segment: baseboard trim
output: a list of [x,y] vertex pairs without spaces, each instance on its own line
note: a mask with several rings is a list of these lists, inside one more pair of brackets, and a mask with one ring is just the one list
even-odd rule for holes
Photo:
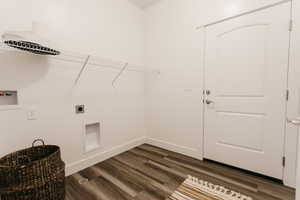
[[171,151],[185,155],[191,157],[201,160],[203,159],[202,154],[200,150],[186,147],[174,144],[160,140],[155,139],[146,137],[140,137],[142,138],[135,139],[131,141],[121,145],[117,146],[105,151],[96,154],[89,157],[73,163],[67,165],[66,168],[66,176],[68,176],[76,173],[91,166],[120,154],[143,144],[147,144],[151,145]]
[[147,138],[146,143],[150,145],[156,146],[164,149],[178,153],[194,158],[201,160],[203,160],[202,152],[198,149],[195,149],[182,146],[174,144],[164,141],[151,138]]
[[178,145],[164,141],[146,137],[140,137],[142,138],[135,139],[131,141],[121,145],[112,148],[108,150],[91,156],[87,158],[70,164],[66,166],[66,176],[68,176],[76,173],[82,170],[92,166],[98,163],[113,157],[117,155],[125,152],[131,149],[144,144],[148,144],[151,145],[171,151],[185,155],[196,159],[203,160],[203,158],[202,153],[200,149],[195,149],[183,146]]
[[147,139],[147,137],[143,137],[136,139],[121,145],[112,148],[108,150],[89,157],[76,162],[70,164],[66,166],[66,176],[67,176],[71,175],[80,171],[96,164],[103,161],[122,153],[127,151],[133,148],[141,145],[146,143]]

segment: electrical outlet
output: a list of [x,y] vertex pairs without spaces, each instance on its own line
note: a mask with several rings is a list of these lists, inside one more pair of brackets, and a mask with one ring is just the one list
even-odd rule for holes
[[85,106],[83,105],[77,105],[76,104],[75,109],[76,114],[81,114],[85,113]]
[[37,120],[38,116],[37,115],[37,107],[34,105],[30,106],[28,106],[26,110],[27,114],[26,112],[27,116],[27,120]]
[[37,114],[36,110],[32,109],[31,109],[27,111],[27,119],[30,120],[37,120]]

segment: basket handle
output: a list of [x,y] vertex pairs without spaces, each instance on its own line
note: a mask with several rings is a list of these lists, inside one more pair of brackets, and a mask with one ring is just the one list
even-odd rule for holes
[[40,139],[37,139],[33,141],[32,146],[33,147],[35,147],[35,145],[37,142],[41,142],[44,147],[45,145],[45,144],[44,140]]

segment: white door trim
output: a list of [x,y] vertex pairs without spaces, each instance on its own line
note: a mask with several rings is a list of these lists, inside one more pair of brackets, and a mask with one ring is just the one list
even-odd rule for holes
[[[274,4],[257,9],[253,10],[249,12],[243,13],[239,15],[221,20],[218,21],[214,23],[208,24],[204,26],[200,27],[203,35],[203,41],[204,39],[203,46],[203,53],[202,51],[203,61],[202,67],[203,73],[203,77],[204,85],[203,83],[204,88],[203,89],[204,93],[203,94],[203,101],[205,102],[206,95],[204,94],[207,87],[206,82],[207,77],[205,77],[206,72],[207,68],[206,63],[205,65],[206,59],[206,53],[205,48],[206,50],[206,46],[207,40],[206,42],[207,34],[206,36],[207,28],[207,27],[218,24],[222,22],[246,15],[256,12],[264,10],[268,8],[271,8],[288,2],[292,2],[289,0],[285,0]],[[204,158],[205,149],[204,151],[205,143],[205,128],[205,123],[203,123],[203,156]],[[203,110],[203,120],[205,120],[205,112],[207,108],[206,107],[204,103]],[[284,175],[280,178],[283,179],[284,179]],[[288,25],[287,28],[288,30]]]
[[[203,47],[202,51],[203,51],[201,54],[203,62],[201,65],[203,76],[203,92],[205,89],[205,59],[206,37],[206,27],[219,23],[245,15],[272,7],[289,2],[292,0],[284,0],[276,3],[272,4],[262,7],[246,12],[230,17],[222,19],[203,25],[197,27],[196,30],[200,31],[202,37],[203,43]],[[288,175],[287,171],[289,168],[293,168],[293,166],[296,168],[295,163],[297,159],[295,155],[295,158],[291,158],[287,153],[286,156],[286,166],[284,169],[284,174],[283,181],[285,185],[295,188],[296,186],[294,179],[295,181],[296,171],[293,173],[288,173],[291,175]],[[202,136],[203,140],[202,149],[202,157],[204,157],[204,132],[205,126],[203,121],[203,129]],[[296,2],[292,1],[293,10],[293,12],[292,10],[293,15],[296,15],[295,13],[296,7],[300,5]],[[299,173],[298,177],[298,181],[297,185],[299,189],[300,190],[300,159],[299,162],[299,166],[298,173]],[[205,105],[203,105],[203,110],[202,117],[203,115],[203,120],[204,122],[205,109]],[[294,24],[296,24],[296,20],[294,16],[292,18]],[[298,193],[298,200],[300,200],[300,191]],[[293,31],[294,32],[296,31],[297,27],[294,26]],[[204,94],[202,100],[205,101],[205,96]],[[300,154],[300,146],[299,149],[298,154]],[[289,66],[289,68],[293,67],[294,66]],[[287,131],[286,134],[290,134]],[[300,142],[300,137],[299,139],[299,144]],[[291,99],[291,95],[290,93],[290,97]],[[286,149],[285,152],[286,154]]]

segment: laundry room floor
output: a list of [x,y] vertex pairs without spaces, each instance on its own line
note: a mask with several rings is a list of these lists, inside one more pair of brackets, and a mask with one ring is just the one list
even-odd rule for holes
[[229,189],[240,192],[253,198],[253,200],[295,200],[295,190],[284,186],[278,181],[219,164],[211,161],[200,161],[183,155],[145,144],[86,169],[67,178],[67,196],[66,200],[157,200],[163,200],[170,196],[185,179],[189,175],[202,179],[217,185],[222,185]]

